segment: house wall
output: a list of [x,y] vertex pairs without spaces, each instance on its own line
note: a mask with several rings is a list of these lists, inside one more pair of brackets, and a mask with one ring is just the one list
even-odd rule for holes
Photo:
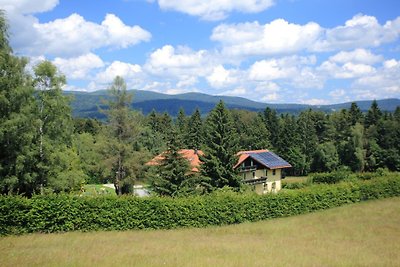
[[[255,185],[255,192],[258,194],[263,194],[271,192],[277,192],[282,189],[281,188],[281,174],[282,170],[280,169],[275,169],[275,173],[274,175],[274,170],[261,169],[254,171],[244,172],[242,175],[244,180],[249,179],[255,179],[267,176],[267,182],[265,183]],[[255,172],[255,176],[253,178],[253,172]]]

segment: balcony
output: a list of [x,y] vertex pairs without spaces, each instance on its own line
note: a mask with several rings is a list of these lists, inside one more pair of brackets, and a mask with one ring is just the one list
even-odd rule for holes
[[253,185],[265,183],[267,181],[267,177],[259,177],[261,178],[247,179],[242,181],[246,184]]
[[251,166],[242,166],[239,170],[239,172],[248,172],[257,170],[257,165],[253,165]]

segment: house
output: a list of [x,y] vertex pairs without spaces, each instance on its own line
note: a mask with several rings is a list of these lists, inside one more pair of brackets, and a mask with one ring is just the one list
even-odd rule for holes
[[254,150],[252,151],[242,151],[236,154],[239,158],[234,168],[238,170],[243,177],[244,184],[254,185],[256,193],[263,194],[270,192],[276,192],[281,189],[282,169],[293,167],[290,164],[272,152],[267,150]]
[[[200,150],[187,149],[183,149],[178,152],[182,155],[182,157],[188,160],[190,164],[191,171],[194,172],[199,172],[200,161],[199,156],[204,155],[204,153]],[[160,163],[164,158],[163,154],[166,152],[164,152],[153,158],[153,159],[146,163],[147,166],[156,166],[160,164]]]

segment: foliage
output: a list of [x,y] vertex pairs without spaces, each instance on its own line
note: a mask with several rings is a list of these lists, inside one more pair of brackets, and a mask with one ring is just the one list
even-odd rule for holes
[[316,173],[310,176],[313,183],[319,183],[334,184],[344,180],[348,179],[350,175],[350,172],[345,170],[340,170],[336,171],[327,173]]
[[205,137],[204,156],[200,156],[201,163],[201,174],[209,183],[208,190],[212,190],[216,188],[221,188],[225,186],[229,186],[233,188],[239,189],[241,184],[237,174],[233,167],[237,160],[236,154],[238,150],[238,143],[237,134],[234,127],[230,112],[225,107],[224,103],[221,101],[209,114],[206,121],[206,139]]
[[111,98],[107,103],[109,109],[105,111],[108,119],[106,126],[104,128],[103,136],[105,139],[103,143],[103,150],[102,152],[104,165],[107,171],[107,175],[113,182],[116,189],[116,193],[119,195],[132,192],[134,182],[141,170],[143,163],[140,159],[143,159],[140,152],[134,150],[134,145],[136,140],[140,134],[140,128],[138,124],[137,114],[130,109],[130,105],[132,100],[132,95],[127,92],[126,87],[126,83],[122,77],[117,76],[108,90]]
[[182,156],[180,152],[181,144],[178,139],[177,135],[173,132],[168,143],[168,149],[162,154],[163,158],[160,160],[159,165],[154,168],[153,172],[148,172],[152,174],[150,178],[149,178],[152,191],[161,196],[172,196],[172,197],[189,194],[195,190],[197,184],[195,183],[197,174],[191,172],[188,160]]
[[18,196],[0,196],[0,234],[19,234],[31,232],[62,232],[78,230],[82,231],[142,229],[146,228],[157,229],[167,229],[181,227],[203,227],[211,225],[222,225],[239,223],[247,221],[255,221],[301,214],[366,200],[390,197],[400,195],[400,183],[399,174],[389,174],[384,177],[379,177],[366,181],[343,182],[336,185],[315,185],[302,189],[284,191],[278,194],[270,194],[262,196],[254,194],[239,194],[232,192],[216,192],[210,195],[181,198],[160,198],[156,197],[140,198],[131,196],[119,197],[80,197],[69,195],[57,195],[35,196],[30,199]]

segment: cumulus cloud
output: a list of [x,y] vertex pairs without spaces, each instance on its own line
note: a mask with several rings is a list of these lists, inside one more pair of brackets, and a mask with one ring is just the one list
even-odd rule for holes
[[292,24],[282,19],[278,19],[261,26],[258,22],[233,24],[222,24],[213,29],[211,40],[217,41],[221,43],[223,47],[223,53],[228,55],[235,56],[264,55],[269,55],[291,53],[306,49],[314,44],[321,34],[322,29],[318,24],[311,22],[304,25]]
[[207,78],[208,83],[213,87],[216,88],[221,88],[234,84],[238,82],[237,71],[233,70],[229,70],[225,69],[223,65],[219,65],[215,67],[214,67],[212,72]]
[[101,24],[87,21],[80,15],[75,13],[65,18],[58,19],[45,23],[40,23],[38,19],[32,15],[21,13],[25,10],[33,13],[42,10],[52,9],[51,3],[57,4],[57,1],[46,1],[36,9],[30,8],[30,5],[26,5],[20,10],[17,5],[10,4],[7,10],[7,14],[10,21],[11,39],[11,43],[15,50],[19,53],[31,56],[43,55],[60,56],[77,56],[89,53],[97,48],[106,47],[118,49],[128,47],[151,39],[151,34],[139,26],[131,26],[125,25],[115,14],[107,14]]
[[348,79],[360,77],[367,75],[369,75],[375,72],[375,68],[369,65],[363,64],[357,64],[350,62],[346,63],[342,65],[338,65],[335,63],[330,61],[326,61],[321,64],[321,66],[317,69],[329,77],[332,77],[338,79]]
[[53,60],[53,62],[59,69],[59,70],[69,78],[74,79],[89,79],[88,75],[91,70],[100,68],[104,66],[104,63],[100,57],[92,53],[87,54],[73,58],[60,58],[58,57]]
[[369,98],[366,96],[372,96],[375,98],[386,98],[390,96],[400,96],[400,61],[393,59],[384,61],[381,67],[377,69],[375,73],[371,75],[367,75],[356,79],[352,86],[354,89],[353,91],[357,94],[357,98],[362,99]]
[[[39,23],[37,20],[33,25],[33,29],[36,33],[36,37],[35,41],[26,45],[17,47],[17,49],[29,54],[34,54],[38,53],[43,54],[71,56],[85,54],[93,50],[101,47],[124,48],[131,46],[143,41],[149,41],[151,37],[150,33],[138,26],[127,26],[116,16],[112,14],[107,14],[105,18],[101,24],[97,24],[92,22],[87,21],[81,16],[77,14],[73,14],[68,17],[63,19],[59,19],[46,23]],[[25,34],[19,31],[18,34]]]
[[[241,57],[252,56],[285,54],[303,51],[319,52],[326,51],[332,51],[371,47],[377,47],[385,43],[393,42],[399,38],[400,34],[400,17],[381,25],[375,17],[363,15],[357,15],[345,22],[345,25],[329,29],[325,29],[315,22],[310,22],[303,25],[291,23],[283,19],[277,19],[263,25],[258,22],[231,24],[222,24],[214,28],[211,36],[211,40],[219,42],[222,46],[222,50],[225,55]],[[353,52],[353,56],[358,58],[370,56],[366,50],[357,50]]]
[[383,61],[383,56],[379,55],[376,55],[372,53],[368,50],[359,48],[352,51],[341,51],[328,59],[332,62],[341,63],[345,63],[350,62],[355,63],[368,64],[370,65]]
[[172,74],[178,76],[182,74],[191,74],[195,73],[199,74],[204,72],[204,67],[208,67],[210,58],[206,50],[194,51],[187,47],[179,47],[176,49],[170,45],[166,45],[161,48],[153,52],[149,57],[146,64],[146,69],[150,72],[154,74],[160,75],[167,74]]
[[242,87],[237,87],[232,90],[228,90],[221,93],[221,95],[236,96],[245,96],[248,92],[246,88]]
[[176,48],[170,45],[166,45],[161,48],[154,51],[148,58],[144,66],[144,70],[150,75],[164,79],[169,81],[178,83],[178,87],[187,87],[195,85],[198,81],[198,78],[205,77],[211,73],[215,64],[215,60],[209,52],[205,50],[194,51],[187,47],[181,46]]
[[138,79],[140,75],[142,72],[142,67],[136,64],[132,64],[119,61],[114,61],[103,71],[97,74],[96,79],[99,83],[110,83],[116,76],[120,76],[124,78],[127,82],[128,83],[132,80]]
[[59,1],[60,0],[43,0],[39,1],[25,0],[0,0],[0,7],[8,12],[12,13],[17,12],[21,14],[30,14],[43,12],[51,10],[56,6],[58,5]]
[[276,58],[265,60],[257,61],[252,65],[250,67],[248,71],[248,79],[254,81],[282,81],[300,88],[321,88],[323,85],[323,80],[314,70],[311,66],[316,65],[316,57],[314,56],[303,57],[297,56],[287,56],[289,57]]
[[328,100],[319,98],[312,98],[310,99],[303,100],[300,102],[304,104],[315,105],[325,105],[331,103]]
[[229,14],[234,11],[244,13],[255,13],[263,11],[270,7],[274,4],[274,0],[205,0],[158,0],[158,3],[161,9],[168,10],[172,10],[180,12],[194,16],[200,17],[201,19],[214,21],[219,20],[226,18]]
[[392,42],[399,38],[400,32],[400,16],[391,21],[388,21],[382,26],[375,17],[359,14],[345,22],[344,26],[340,26],[330,29],[326,29],[319,42],[316,43],[313,48],[316,51],[329,51],[343,49],[349,49],[365,47],[377,47],[385,43]]

